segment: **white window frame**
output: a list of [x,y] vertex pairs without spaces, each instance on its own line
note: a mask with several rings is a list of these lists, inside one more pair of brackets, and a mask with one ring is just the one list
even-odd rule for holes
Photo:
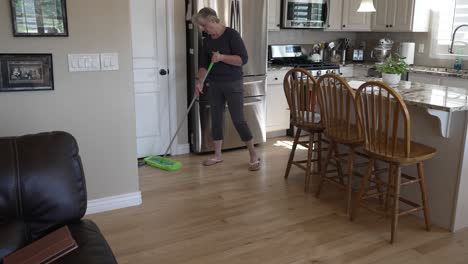
[[[458,54],[450,54],[449,49],[453,32],[456,27],[454,27],[455,6],[456,0],[447,0],[443,1],[437,1],[433,2],[432,15],[431,45],[430,57],[438,59],[452,59]],[[468,60],[468,40],[462,41],[459,40],[454,43],[454,51],[458,48],[465,47],[463,52],[457,55]],[[458,33],[455,39],[460,39],[460,35]],[[468,17],[468,7],[466,14]]]

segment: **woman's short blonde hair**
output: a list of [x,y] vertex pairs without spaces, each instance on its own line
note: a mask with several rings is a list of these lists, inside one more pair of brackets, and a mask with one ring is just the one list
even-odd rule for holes
[[220,20],[217,15],[216,11],[211,8],[210,8],[207,7],[203,8],[196,14],[192,17],[192,23],[196,25],[204,25],[208,22],[211,22],[220,23]]

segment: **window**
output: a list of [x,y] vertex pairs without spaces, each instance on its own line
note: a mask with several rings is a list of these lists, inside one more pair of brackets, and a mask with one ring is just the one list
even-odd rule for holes
[[[453,56],[449,52],[453,31],[459,26],[463,24],[468,24],[468,0],[449,0],[447,1],[439,1],[434,7],[434,17],[432,31],[432,56],[441,58],[449,56]],[[454,51],[462,56],[468,56],[468,27],[463,27],[458,30],[455,38],[454,47]]]

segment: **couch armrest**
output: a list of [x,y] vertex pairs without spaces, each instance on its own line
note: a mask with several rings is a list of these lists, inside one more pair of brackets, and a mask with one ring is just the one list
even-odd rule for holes
[[14,221],[9,223],[0,224],[0,262],[1,264],[4,257],[25,246],[27,243],[25,226],[23,222]]
[[110,247],[97,226],[92,220],[83,220],[77,223],[73,223],[68,225],[72,235],[79,247],[53,263],[64,263],[68,264],[81,263],[92,264],[96,263],[103,264],[116,264],[117,262]]

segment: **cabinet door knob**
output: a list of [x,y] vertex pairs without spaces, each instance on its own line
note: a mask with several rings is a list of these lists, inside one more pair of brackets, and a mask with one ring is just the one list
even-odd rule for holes
[[386,28],[390,27],[388,26],[390,25],[386,25]]
[[390,27],[393,27],[393,25],[390,25]]
[[343,28],[347,26],[345,25],[342,26]]
[[276,77],[273,79],[278,80],[278,78]]
[[329,28],[332,26],[328,25]]

